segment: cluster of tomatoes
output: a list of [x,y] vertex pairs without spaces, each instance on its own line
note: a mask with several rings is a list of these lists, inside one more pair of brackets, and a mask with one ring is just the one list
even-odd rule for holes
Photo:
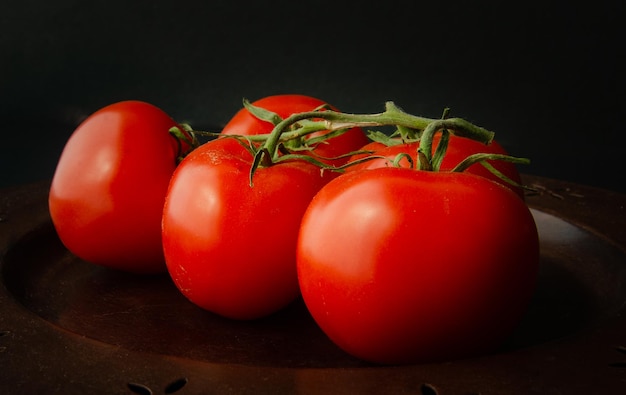
[[398,122],[398,131],[410,131],[413,138],[390,138],[383,142],[370,140],[361,126],[373,125],[376,116],[343,115],[319,99],[301,95],[269,96],[243,107],[216,137],[200,145],[191,128],[178,124],[159,108],[145,102],[125,101],[102,108],[84,121],[67,142],[53,178],[49,196],[50,215],[61,240],[74,255],[94,264],[137,273],[168,272],[178,289],[193,303],[216,314],[243,321],[273,314],[301,296],[314,319],[333,342],[350,354],[376,363],[413,363],[464,357],[492,351],[508,337],[522,317],[533,291],[538,268],[539,250],[536,226],[523,197],[519,175],[513,162],[490,159],[507,158],[505,150],[492,140],[487,144],[454,132],[455,122],[412,122],[412,115]]

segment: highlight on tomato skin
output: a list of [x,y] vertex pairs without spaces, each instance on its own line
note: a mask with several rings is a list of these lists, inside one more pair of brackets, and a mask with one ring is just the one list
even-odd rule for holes
[[313,318],[334,343],[352,355],[374,363],[397,364],[446,361],[494,352],[514,330],[526,310],[533,292],[538,272],[539,252],[537,229],[529,209],[510,189],[475,175],[459,173],[438,173],[395,168],[381,168],[347,173],[328,184],[315,196],[303,217],[297,247],[298,276],[303,299]]
[[253,158],[235,139],[223,138],[207,143],[193,151],[180,163],[171,180],[163,212],[162,227],[163,248],[168,271],[178,289],[194,304],[213,313],[236,320],[253,320],[275,313],[295,300],[299,295],[299,291],[295,261],[295,246],[301,217],[313,196],[330,178],[319,171],[315,165],[302,161],[290,161],[259,169],[254,176],[254,187],[249,186],[249,173]]
[[79,257],[89,262],[118,270],[140,273],[157,273],[166,271],[161,245],[160,228],[162,209],[169,180],[176,166],[180,146],[170,134],[169,129],[178,125],[167,113],[151,104],[139,101],[122,101],[99,109],[80,124],[67,141],[60,157],[52,179],[48,200],[50,215],[58,235],[66,248]]

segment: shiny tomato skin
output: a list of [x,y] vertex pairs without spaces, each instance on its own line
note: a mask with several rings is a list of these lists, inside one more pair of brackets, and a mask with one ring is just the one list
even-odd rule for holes
[[292,302],[299,294],[295,262],[295,245],[301,217],[313,196],[329,179],[321,174],[319,168],[301,161],[285,162],[257,170],[254,177],[254,187],[249,187],[249,174],[252,158],[251,154],[242,154],[239,143],[230,138],[214,140],[199,147],[182,161],[172,178],[164,209],[162,227],[164,252],[169,272],[178,289],[192,302],[204,309],[232,319],[249,320],[272,314]]
[[538,272],[539,251],[537,230],[529,208],[510,190],[479,176],[459,173],[437,173],[396,168],[381,168],[371,170],[346,173],[328,184],[316,195],[303,217],[297,248],[297,267],[302,296],[312,316],[329,338],[348,353],[375,363],[392,364],[444,361],[492,352],[510,335],[527,308]]
[[169,129],[177,124],[162,110],[148,103],[137,101],[124,101],[109,105],[95,112],[77,127],[64,147],[52,180],[49,195],[49,208],[52,221],[63,244],[75,255],[91,263],[130,272],[145,273],[165,272],[166,268],[161,246],[160,227],[162,210],[169,180],[177,164],[178,146],[175,139],[169,133]]
[[[254,101],[252,105],[274,112],[283,119],[295,113],[311,111],[328,104],[322,100],[310,96],[297,94],[282,94],[270,96]],[[341,135],[327,140],[325,144],[318,144],[314,151],[318,158],[333,158],[356,151],[364,145],[368,143],[368,139],[362,129],[354,127]],[[270,133],[273,128],[273,124],[258,119],[243,107],[231,119],[222,130],[222,134],[229,135],[257,135]],[[321,161],[338,167],[346,162],[348,158],[328,160]],[[329,132],[322,131],[310,134],[311,137],[319,136]]]
[[[468,156],[477,153],[503,154],[508,155],[507,151],[496,141],[486,144],[467,138],[455,136],[451,136],[440,170],[445,171],[451,170]],[[400,153],[409,154],[413,160],[413,166],[416,166],[416,154],[419,147],[419,142],[387,146],[379,142],[371,142],[361,148],[366,151],[374,151],[373,155],[382,157],[373,159],[348,167],[348,171],[352,171],[392,166],[393,159]],[[480,164],[476,163],[464,171],[481,176],[501,184],[511,189],[524,199],[524,189],[504,181]],[[497,161],[487,161],[495,168],[507,177],[520,185],[522,184],[521,177],[515,164],[499,160]],[[440,140],[440,134],[436,134],[433,138],[433,152],[437,147]],[[406,159],[402,159],[399,163],[399,167],[410,167],[411,163]],[[352,157],[350,161],[365,157],[364,153]]]

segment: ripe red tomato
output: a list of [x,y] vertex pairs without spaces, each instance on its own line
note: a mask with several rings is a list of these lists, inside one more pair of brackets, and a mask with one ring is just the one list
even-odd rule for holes
[[[362,129],[355,127],[338,136],[329,139],[315,147],[314,152],[323,163],[339,166],[347,162],[348,158],[344,158],[329,160],[320,158],[334,158],[358,150],[369,141]],[[329,106],[325,101],[310,96],[294,94],[285,94],[265,97],[252,103],[255,107],[260,107],[275,113],[283,119],[295,113],[312,111],[322,106]],[[247,109],[241,108],[222,130],[222,134],[229,135],[241,135],[248,136],[271,133],[273,125],[254,116]],[[321,131],[310,134],[308,138],[320,136],[328,133],[328,131]]]
[[366,171],[349,172],[328,183],[313,199],[303,218],[297,246],[297,267],[302,296],[310,312],[323,331],[342,349],[362,359],[379,363],[407,363],[441,361],[494,351],[512,331],[524,313],[532,293],[538,270],[539,251],[537,230],[529,208],[511,190],[479,176],[461,173],[420,171],[398,168],[380,168]]
[[82,122],[70,137],[61,155],[50,187],[49,200],[50,215],[60,239],[69,250],[80,258],[95,264],[126,271],[143,273],[164,272],[166,268],[162,251],[160,227],[162,210],[169,180],[177,164],[179,145],[176,139],[169,134],[169,129],[177,124],[162,110],[148,103],[137,101],[123,101],[100,109]]
[[[401,159],[397,165],[403,167],[417,166],[417,151],[420,142],[387,146],[379,142],[371,142],[361,148],[365,151],[373,151],[373,155],[381,157],[368,160],[347,168],[350,171],[392,166],[392,161],[399,154],[409,154],[413,161],[413,165],[405,158]],[[440,170],[448,172],[470,155],[477,153],[500,154],[508,155],[507,151],[496,141],[486,144],[468,138],[451,135],[446,152],[441,164]],[[467,168],[465,172],[478,175],[499,183],[511,189],[524,199],[524,190],[518,186],[522,184],[520,175],[515,164],[500,160],[491,160],[487,162],[517,185],[505,181],[480,164],[476,163]],[[433,136],[433,151],[437,148],[441,137],[439,133]],[[352,157],[350,161],[363,158],[366,154],[359,154]]]
[[189,300],[202,308],[233,319],[254,319],[273,313],[293,301],[299,294],[295,260],[295,246],[301,217],[313,196],[328,180],[327,171],[323,176],[318,167],[303,161],[284,162],[268,167],[258,168],[254,176],[254,187],[249,186],[249,174],[253,158],[235,139],[221,138],[202,145],[185,158],[173,175],[164,208],[162,227],[164,252],[169,272],[176,285]]

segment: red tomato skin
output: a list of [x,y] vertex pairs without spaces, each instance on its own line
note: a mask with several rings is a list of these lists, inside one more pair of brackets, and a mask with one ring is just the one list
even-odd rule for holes
[[[309,96],[296,94],[283,94],[279,95],[268,96],[253,102],[253,105],[272,111],[284,119],[295,113],[311,111],[328,104],[322,100]],[[331,138],[324,144],[320,144],[314,149],[319,158],[333,158],[356,151],[369,141],[362,129],[355,127],[339,136]],[[244,108],[237,112],[225,126],[221,133],[227,135],[242,135],[246,136],[270,133],[274,127],[271,123],[260,120]],[[320,161],[336,166],[340,166],[347,162],[347,158]],[[322,131],[310,134],[310,137],[319,136],[329,132]]]
[[164,111],[150,104],[139,101],[124,101],[107,106],[95,112],[77,127],[64,147],[52,180],[49,195],[49,208],[52,221],[63,244],[76,256],[91,263],[128,272],[145,273],[165,272],[166,268],[161,246],[160,225],[163,206],[169,180],[176,166],[178,147],[175,139],[168,132],[170,128],[177,125]]
[[255,174],[253,187],[249,187],[249,173],[252,157],[241,154],[238,143],[233,139],[220,139],[205,144],[194,151],[183,160],[174,174],[165,203],[162,227],[164,252],[169,272],[175,284],[191,302],[209,311],[232,319],[247,320],[259,318],[278,311],[293,301],[299,294],[295,262],[295,246],[301,217],[313,196],[328,180],[315,166],[304,162],[286,162],[266,168],[259,168]]
[[[441,171],[450,171],[468,156],[475,153],[509,154],[497,141],[486,144],[467,138],[455,136],[450,136],[448,147],[440,168]],[[374,151],[373,155],[381,156],[381,158],[376,158],[348,167],[348,171],[352,171],[393,166],[392,161],[398,154],[403,153],[409,154],[413,160],[413,167],[417,165],[416,155],[420,142],[387,146],[378,142],[372,142],[365,145],[362,150]],[[481,176],[501,184],[511,189],[523,199],[525,194],[522,188],[510,184],[496,176],[483,166],[477,163],[469,167],[465,172]],[[520,175],[515,164],[503,161],[487,161],[503,174],[520,185],[522,184]],[[441,137],[439,133],[433,137],[433,152],[437,147]],[[410,162],[406,159],[402,159],[399,164],[400,167],[411,167]],[[368,155],[360,154],[352,157],[350,161],[362,158]]]
[[297,248],[297,267],[302,296],[312,316],[329,338],[348,353],[371,362],[389,364],[433,362],[467,357],[494,351],[510,335],[527,308],[538,272],[539,248],[536,226],[528,207],[511,191],[493,182],[471,174],[430,172],[393,168],[380,168],[374,170],[346,173],[328,184],[316,195],[303,217]]

